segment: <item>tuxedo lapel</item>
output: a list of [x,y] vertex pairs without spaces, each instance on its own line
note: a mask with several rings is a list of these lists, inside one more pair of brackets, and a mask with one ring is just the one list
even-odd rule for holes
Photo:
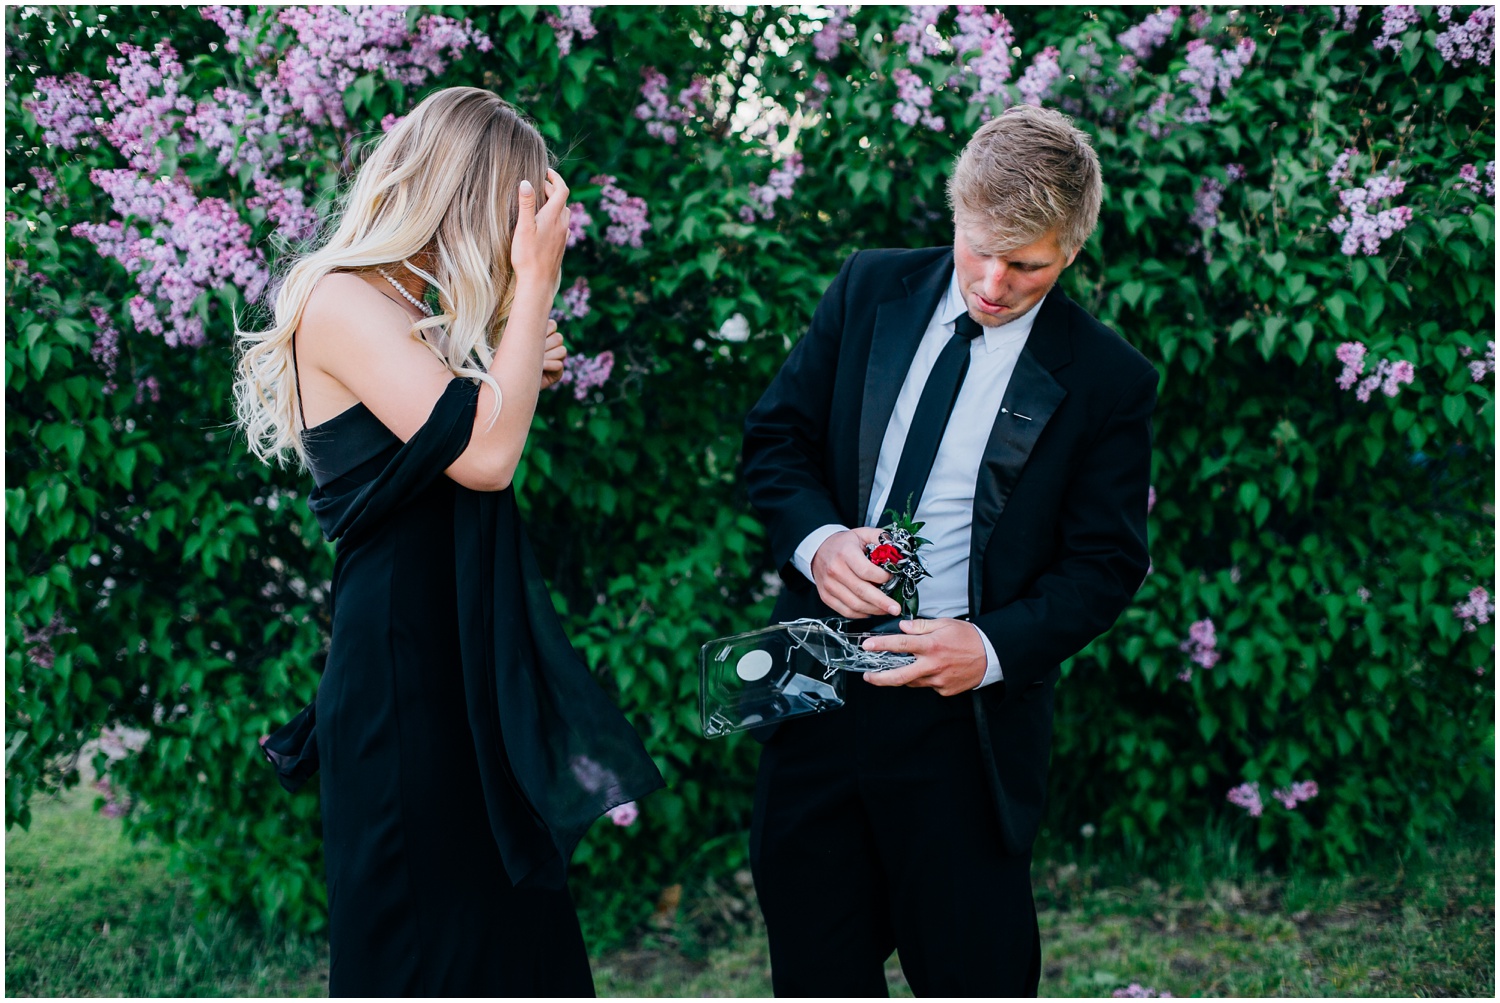
[[877,308],[863,393],[859,440],[859,480],[857,520],[862,525],[869,507],[871,490],[879,453],[894,406],[928,323],[949,280],[952,269],[951,252],[903,279],[907,296],[880,304]]
[[976,613],[981,609],[984,554],[996,525],[1025,466],[1047,424],[1068,393],[1052,374],[1072,360],[1067,323],[1071,302],[1055,287],[1048,295],[1010,379],[1002,404],[986,445],[975,488],[969,573],[970,609]]

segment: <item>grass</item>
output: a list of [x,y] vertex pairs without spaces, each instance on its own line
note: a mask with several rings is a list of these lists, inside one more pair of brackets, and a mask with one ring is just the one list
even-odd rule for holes
[[[1259,873],[1237,858],[1227,842],[1210,839],[1145,877],[1122,862],[1038,862],[1034,872],[1044,949],[1043,996],[1104,996],[1131,983],[1182,996],[1494,996],[1494,834],[1489,828],[1468,827],[1424,854],[1368,864],[1363,873],[1340,877]],[[132,845],[119,837],[119,823],[93,812],[93,796],[77,790],[63,798],[36,803],[31,831],[12,830],[6,837],[6,990],[9,995],[144,996],[305,996],[326,994],[326,946],[314,940],[265,934],[219,914],[198,918],[180,879],[169,875],[165,851],[150,844]],[[708,883],[686,898],[674,917],[649,925],[627,944],[595,958],[595,979],[600,996],[769,996],[770,986],[765,938],[745,875],[721,884]],[[888,967],[893,995],[910,996],[894,958]]]
[[326,996],[326,948],[317,942],[285,937],[269,937],[221,914],[195,919],[194,905],[181,882],[168,874],[166,850],[152,844],[133,844],[122,838],[120,822],[94,812],[94,794],[78,788],[61,797],[34,801],[30,831],[12,829],[6,836],[5,990],[10,996]]

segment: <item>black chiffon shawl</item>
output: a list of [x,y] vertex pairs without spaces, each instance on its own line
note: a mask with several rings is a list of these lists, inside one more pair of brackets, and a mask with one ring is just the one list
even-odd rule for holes
[[[662,778],[629,722],[603,691],[567,639],[523,529],[513,490],[481,492],[455,487],[454,538],[459,609],[457,617],[467,709],[489,820],[508,876],[514,885],[562,887],[568,858],[590,825],[607,810],[663,787]],[[329,540],[337,540],[342,551],[357,548],[405,503],[443,473],[467,447],[476,413],[479,384],[457,377],[450,382],[427,421],[374,480],[337,494],[318,487],[308,501]],[[315,705],[310,705],[263,744],[285,788],[294,792],[318,769]]]

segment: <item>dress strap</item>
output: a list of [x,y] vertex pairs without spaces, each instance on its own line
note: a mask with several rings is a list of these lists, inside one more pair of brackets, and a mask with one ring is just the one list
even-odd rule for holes
[[292,350],[291,354],[294,373],[294,389],[297,397],[298,411],[304,431],[308,428],[300,388],[300,373],[298,369],[296,346],[296,330],[294,329],[291,340]]

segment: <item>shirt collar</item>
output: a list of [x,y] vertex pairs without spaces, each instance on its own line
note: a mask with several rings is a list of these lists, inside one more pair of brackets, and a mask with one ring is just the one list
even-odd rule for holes
[[[1028,338],[1046,295],[1037,304],[1019,318],[999,327],[983,327],[984,352],[988,353],[1018,341],[1024,341]],[[947,290],[938,308],[938,319],[951,330],[957,319],[967,311],[955,268],[951,275]]]

